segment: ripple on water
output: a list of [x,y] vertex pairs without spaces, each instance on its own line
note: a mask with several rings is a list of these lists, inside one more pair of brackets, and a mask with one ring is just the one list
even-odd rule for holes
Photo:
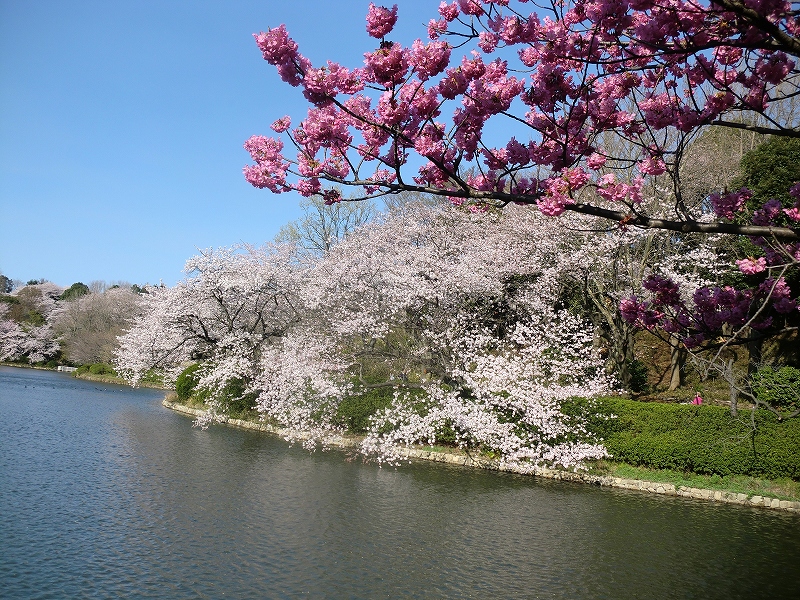
[[229,428],[193,429],[190,420],[160,407],[161,392],[97,386],[55,374],[0,367],[0,596],[10,598],[154,598],[285,597],[664,598],[800,598],[800,585],[794,576],[800,553],[798,516],[556,482],[429,464],[411,464],[396,470],[346,461],[339,452],[309,454],[272,437]]

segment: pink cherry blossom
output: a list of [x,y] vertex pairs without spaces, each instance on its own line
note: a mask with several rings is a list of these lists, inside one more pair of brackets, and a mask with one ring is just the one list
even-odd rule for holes
[[367,16],[367,33],[372,37],[380,39],[385,37],[393,28],[397,20],[397,14],[398,8],[396,4],[390,9],[384,7],[376,6],[372,3],[370,3]]
[[[294,190],[309,196],[343,183],[367,196],[419,191],[457,198],[467,211],[521,204],[536,205],[542,214],[563,218],[575,213],[603,215],[626,229],[661,228],[690,235],[748,235],[764,256],[726,263],[753,278],[753,288],[735,289],[715,281],[703,286],[687,286],[682,273],[663,274],[655,264],[653,270],[679,287],[666,305],[666,283],[657,290],[633,290],[640,297],[633,321],[652,329],[661,328],[697,346],[747,322],[764,332],[776,331],[800,290],[779,285],[770,291],[757,288],[767,271],[795,273],[800,255],[795,225],[800,221],[800,202],[788,207],[775,200],[753,209],[751,190],[707,189],[698,197],[682,183],[692,147],[710,125],[741,129],[758,122],[759,131],[776,135],[793,134],[791,82],[800,74],[796,41],[800,32],[791,4],[775,0],[747,0],[740,11],[724,4],[689,2],[685,0],[617,2],[572,0],[549,5],[507,0],[446,0],[428,17],[427,35],[433,42],[385,39],[395,25],[398,11],[370,4],[366,21],[370,35],[382,40],[379,49],[366,48],[363,67],[347,68],[332,62],[311,65],[282,25],[255,36],[262,55],[285,83],[300,87],[311,109],[306,119],[292,130],[288,121],[273,128],[298,154],[289,158],[275,142],[254,141],[247,146],[255,164],[244,168],[247,181],[277,193]],[[800,182],[789,193],[800,199]],[[487,52],[499,58],[487,63]]]
[[457,18],[459,14],[459,10],[458,5],[456,0],[454,0],[453,3],[448,5],[445,1],[442,1],[439,6],[438,11],[442,18],[448,22],[452,21]]
[[435,41],[425,45],[420,40],[416,40],[413,44],[408,56],[408,61],[417,74],[422,80],[426,80],[443,72],[449,63],[451,50],[450,45],[446,42],[439,42]]
[[285,116],[277,120],[271,125],[271,129],[277,133],[282,133],[286,131],[290,128],[291,124],[291,120],[289,116]]
[[649,157],[638,164],[639,171],[644,174],[655,176],[660,175],[666,172],[666,165],[662,159],[654,157]]
[[743,188],[737,192],[725,194],[713,193],[710,197],[710,201],[716,214],[727,219],[733,219],[735,214],[742,208],[747,200],[752,197],[752,193],[747,188]]
[[747,275],[751,275],[762,272],[766,269],[767,263],[764,257],[757,258],[759,259],[749,258],[735,261],[736,263],[742,273]]

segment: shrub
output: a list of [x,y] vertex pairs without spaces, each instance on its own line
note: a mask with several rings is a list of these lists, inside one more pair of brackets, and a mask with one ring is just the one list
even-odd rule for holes
[[775,371],[770,367],[763,367],[753,374],[751,381],[751,389],[758,400],[776,408],[796,408],[800,401],[800,369],[792,367],[783,367]]
[[178,399],[184,402],[188,400],[192,395],[197,385],[198,381],[196,373],[200,367],[200,363],[196,363],[186,368],[177,378],[175,386]]
[[362,393],[345,397],[338,405],[335,421],[337,425],[342,426],[352,433],[364,433],[368,430],[370,418],[378,411],[389,406],[393,400],[394,388],[390,387],[383,387],[364,390]]
[[111,365],[103,363],[96,363],[89,366],[88,370],[91,374],[100,375],[116,375],[116,373]]
[[645,393],[649,390],[648,381],[648,369],[647,365],[638,359],[635,359],[629,363],[630,383],[630,391],[637,394]]
[[90,293],[90,288],[81,282],[76,282],[66,289],[62,293],[59,297],[60,300],[74,300]]
[[219,395],[220,404],[226,410],[227,414],[234,418],[238,418],[247,417],[254,407],[258,396],[256,392],[245,393],[246,387],[246,383],[242,379],[236,378],[230,380],[222,389]]
[[800,481],[800,420],[779,421],[775,415],[765,410],[757,410],[754,416],[755,429],[750,425],[751,414],[743,412],[739,417],[732,417],[728,408],[710,405],[697,406],[638,402],[620,398],[607,398],[590,401],[574,400],[575,405],[584,406],[590,432],[598,435],[613,458],[633,465],[712,475],[746,475],[776,479],[787,477]]

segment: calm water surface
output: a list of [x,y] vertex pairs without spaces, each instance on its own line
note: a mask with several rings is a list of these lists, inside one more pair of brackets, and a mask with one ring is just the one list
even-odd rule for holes
[[85,382],[57,373],[0,367],[0,598],[425,598],[448,597],[504,598],[800,598],[800,516],[538,480],[526,477],[426,464],[381,469],[338,452],[312,454],[267,435],[218,426],[205,431],[192,428],[190,419],[159,406],[164,392]]

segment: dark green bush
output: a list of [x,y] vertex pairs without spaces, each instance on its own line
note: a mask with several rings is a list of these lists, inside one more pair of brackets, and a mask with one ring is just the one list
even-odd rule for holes
[[251,416],[249,413],[254,409],[255,404],[258,394],[254,392],[245,393],[246,387],[246,383],[240,379],[236,378],[229,381],[220,391],[219,398],[221,405],[228,415],[234,418],[241,418]]
[[778,408],[795,408],[800,402],[800,369],[789,366],[774,370],[770,367],[763,367],[753,374],[751,381],[751,389],[758,400]]
[[232,418],[246,418],[254,416],[252,413],[258,394],[254,392],[246,392],[247,386],[245,381],[237,378],[230,380],[221,390],[198,389],[200,362],[186,368],[178,377],[175,384],[176,395],[180,401],[187,402],[190,398],[205,404],[212,396],[218,401],[222,411]]
[[65,300],[74,300],[90,293],[90,288],[81,282],[76,282],[62,292],[58,299]]
[[365,390],[361,393],[345,397],[338,405],[335,421],[337,425],[342,426],[352,433],[364,433],[368,430],[370,417],[380,410],[390,405],[393,399],[394,389],[390,386]]
[[635,359],[629,363],[630,383],[630,391],[636,394],[644,393],[648,391],[648,369],[647,365],[638,359]]
[[189,399],[197,386],[198,380],[196,374],[201,365],[198,362],[186,368],[177,378],[175,386],[178,399],[184,402]]
[[755,413],[755,430],[751,425],[751,413],[742,411],[738,418],[732,417],[727,408],[709,405],[696,406],[638,402],[620,398],[608,398],[591,401],[579,400],[572,401],[577,405],[585,404],[589,431],[602,438],[602,442],[614,459],[634,465],[721,476],[738,474],[775,479],[787,477],[800,481],[800,420],[795,419],[780,422],[770,411],[760,410]]

